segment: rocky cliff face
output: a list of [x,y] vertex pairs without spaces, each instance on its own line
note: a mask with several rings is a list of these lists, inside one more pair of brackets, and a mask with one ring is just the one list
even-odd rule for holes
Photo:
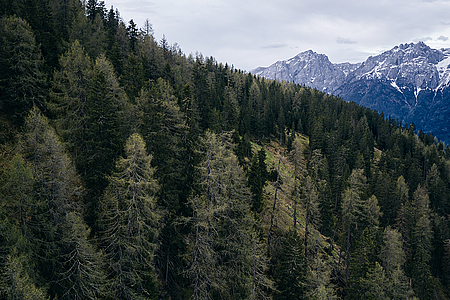
[[450,115],[450,49],[433,49],[422,42],[417,43],[403,44],[376,56],[370,57],[365,61],[359,64],[352,64],[348,63],[338,64],[331,63],[326,55],[308,51],[302,53],[286,61],[280,61],[267,68],[259,68],[251,72],[268,78],[291,81],[318,89],[339,96],[348,101],[352,101],[390,116],[403,122],[410,123],[414,122],[417,128],[435,135],[440,139],[450,143],[449,127]]
[[348,63],[340,64],[335,64],[331,63],[326,55],[317,53],[311,50],[307,50],[290,59],[285,61],[278,61],[269,67],[265,68],[262,67],[251,71],[252,74],[259,75],[268,78],[286,81],[291,81],[331,93],[343,82],[350,71],[354,69],[357,65]]

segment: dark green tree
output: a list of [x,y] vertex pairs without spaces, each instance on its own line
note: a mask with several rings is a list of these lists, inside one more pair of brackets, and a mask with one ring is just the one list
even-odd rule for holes
[[102,54],[93,65],[77,40],[68,52],[61,57],[61,70],[55,73],[54,86],[52,95],[53,101],[50,106],[51,110],[58,116],[57,123],[60,132],[73,158],[78,171],[83,177],[87,194],[84,201],[87,206],[87,222],[95,231],[96,211],[97,202],[107,184],[107,176],[111,174],[114,167],[114,161],[120,153],[125,136],[126,102],[126,96],[119,84],[114,72],[113,67]]
[[21,124],[24,118],[34,104],[42,108],[44,103],[46,83],[43,71],[44,62],[41,56],[41,52],[37,44],[32,30],[26,21],[14,16],[4,17],[0,20],[0,64],[2,67],[0,71],[0,102],[3,112],[12,117],[16,124]]
[[36,248],[33,253],[42,280],[49,283],[49,293],[51,297],[64,297],[68,299],[94,299],[101,295],[102,281],[100,267],[100,258],[87,239],[89,231],[81,216],[80,202],[83,192],[80,180],[71,161],[54,130],[37,108],[34,106],[25,120],[24,132],[21,137],[19,145],[19,151],[30,164],[35,183],[32,194],[36,204],[33,209],[33,215],[29,217],[33,226],[30,231]]
[[277,292],[273,295],[274,300],[305,299],[306,283],[307,278],[306,273],[306,266],[304,254],[303,242],[297,231],[291,230],[286,235],[285,240],[282,245],[282,248],[278,258],[278,264],[276,267],[275,285]]

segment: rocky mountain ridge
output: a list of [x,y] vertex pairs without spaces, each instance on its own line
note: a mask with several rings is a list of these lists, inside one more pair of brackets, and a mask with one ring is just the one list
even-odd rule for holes
[[369,57],[364,62],[356,64],[347,63],[335,64],[331,63],[326,55],[316,53],[311,50],[305,51],[286,61],[279,61],[268,67],[255,69],[250,73],[273,79],[291,81],[318,89],[341,97],[345,100],[354,102],[378,111],[406,123],[414,123],[416,128],[432,134],[448,143],[450,142],[449,126],[447,125],[450,115],[450,49],[433,49],[421,41],[417,43],[402,44],[378,55]]

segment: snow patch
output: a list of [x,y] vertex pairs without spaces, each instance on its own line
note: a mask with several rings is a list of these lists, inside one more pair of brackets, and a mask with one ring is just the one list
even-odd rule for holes
[[399,92],[403,94],[402,90],[399,88],[395,81],[391,81],[390,85],[393,87]]
[[420,92],[422,89],[418,87],[416,88],[414,88],[414,92],[415,100],[416,100],[415,102],[415,106],[417,106],[418,102],[418,96]]

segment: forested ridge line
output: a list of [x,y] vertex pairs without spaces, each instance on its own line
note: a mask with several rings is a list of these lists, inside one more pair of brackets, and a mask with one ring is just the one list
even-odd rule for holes
[[407,124],[403,124],[368,109],[305,86],[261,78],[199,54],[186,56],[177,44],[170,44],[166,39],[156,40],[149,20],[141,28],[131,20],[126,23],[115,8],[105,9],[103,2],[71,0],[0,0],[0,167],[0,299],[404,299],[447,299],[450,285],[450,236],[449,219],[450,157],[449,146]]

